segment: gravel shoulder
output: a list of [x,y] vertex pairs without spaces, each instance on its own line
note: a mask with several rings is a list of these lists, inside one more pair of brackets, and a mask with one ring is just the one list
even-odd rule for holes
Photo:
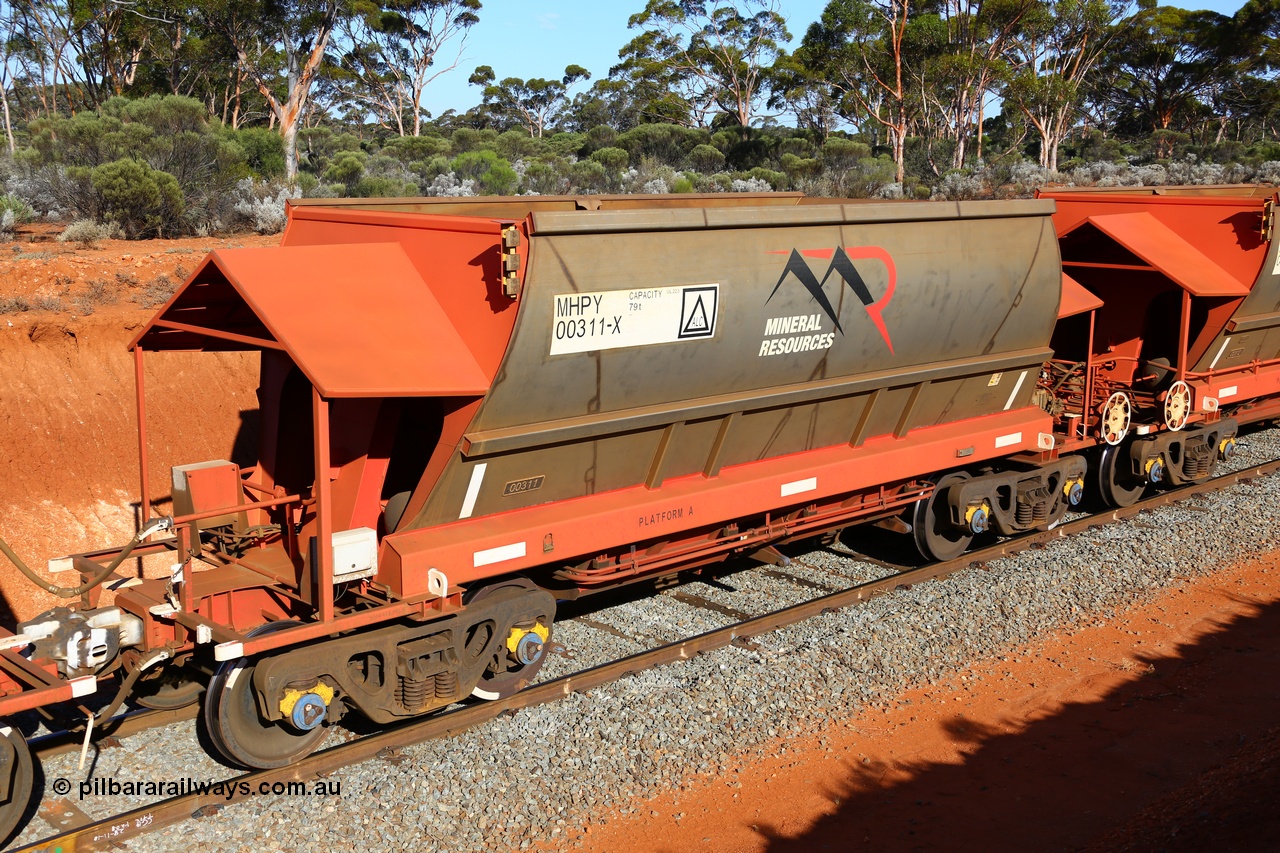
[[846,721],[834,721],[803,740],[773,739],[721,777],[700,779],[681,791],[627,804],[586,831],[582,851],[947,850],[959,851],[1267,849],[1280,835],[1280,806],[1274,798],[1280,774],[1280,733],[1273,714],[1280,696],[1280,552],[1204,577],[1182,581],[1100,624],[1048,638],[971,665],[931,686],[906,691],[883,708],[867,709]]

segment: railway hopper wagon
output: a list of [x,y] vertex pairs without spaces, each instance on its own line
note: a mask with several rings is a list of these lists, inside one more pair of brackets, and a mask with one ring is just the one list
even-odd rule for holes
[[1046,364],[1036,397],[1054,416],[1062,450],[1097,445],[1091,476],[1104,503],[1115,506],[1132,505],[1149,486],[1169,486],[1208,479],[1218,462],[1232,453],[1238,425],[1280,415],[1280,261],[1274,239],[1276,189],[1263,187],[1166,187],[1162,188],[1053,189],[1038,194],[1056,202],[1055,226],[1060,238],[1064,282],[1063,317],[1053,339],[1054,358]]
[[[213,745],[233,763],[260,768],[288,764],[315,748],[330,723],[353,711],[385,724],[471,697],[501,698],[527,685],[544,659],[558,601],[740,555],[776,562],[780,543],[870,521],[909,533],[929,558],[956,557],[979,531],[1010,533],[1055,523],[1079,497],[1086,473],[1082,456],[1060,454],[1052,415],[1037,404],[1038,382],[1058,317],[1061,279],[1051,202],[849,203],[768,195],[294,202],[281,247],[212,252],[136,337],[142,507],[154,506],[142,362],[173,351],[247,350],[260,353],[260,432],[257,460],[170,460],[172,515],[146,519],[128,547],[67,558],[85,583],[51,590],[72,602],[18,626],[0,653],[0,716],[102,693],[111,712],[126,698],[163,708],[203,699]],[[12,729],[0,746],[0,792],[12,827],[32,777],[23,739]],[[125,578],[116,571],[122,559],[159,554],[171,568],[162,578]]]

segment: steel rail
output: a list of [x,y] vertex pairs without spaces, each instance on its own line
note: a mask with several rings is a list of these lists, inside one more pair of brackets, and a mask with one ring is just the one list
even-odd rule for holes
[[[197,718],[199,714],[199,702],[172,710],[154,710],[148,709],[129,711],[101,721],[95,721],[93,739],[90,746],[101,745],[101,739],[127,737],[150,729]],[[33,756],[42,761],[56,755],[79,751],[82,747],[84,734],[82,728],[72,730],[58,731],[31,738],[28,743]]]
[[190,793],[80,826],[19,849],[26,851],[74,851],[107,849],[133,838],[197,817],[213,815],[223,807],[251,799],[261,785],[317,780],[339,769],[433,739],[455,735],[507,713],[555,701],[576,692],[584,692],[648,669],[684,660],[809,619],[824,612],[856,605],[906,586],[943,577],[1065,537],[1134,517],[1138,514],[1280,471],[1280,459],[1195,484],[1157,493],[1132,505],[1074,519],[1047,531],[1036,531],[967,553],[949,561],[912,568],[772,612],[529,687],[507,699],[469,705],[395,727],[320,751],[283,768],[253,772],[222,781],[226,787],[235,786],[235,792]]

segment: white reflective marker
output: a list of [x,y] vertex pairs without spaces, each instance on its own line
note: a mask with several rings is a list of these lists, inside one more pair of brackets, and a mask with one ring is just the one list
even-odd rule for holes
[[1016,432],[1000,436],[995,439],[995,448],[1001,448],[1022,443],[1022,432]]
[[1210,365],[1210,370],[1215,369],[1224,352],[1225,352],[1232,338],[1227,336],[1224,340],[1222,345],[1212,361]]
[[487,463],[479,463],[473,468],[471,477],[460,513],[459,519],[471,518],[487,468]]
[[1022,371],[1019,375],[1005,405],[1004,410],[1009,410],[1012,406],[1023,384],[1028,371]]
[[522,541],[512,544],[475,552],[473,556],[473,567],[480,567],[526,556],[526,543]]
[[71,679],[69,683],[72,689],[72,698],[78,698],[94,694],[96,691],[97,676],[87,676]]
[[780,496],[785,497],[810,491],[816,490],[817,486],[817,477],[812,477],[806,479],[783,484],[780,486]]
[[224,661],[233,660],[243,656],[243,643],[239,641],[221,643],[215,646],[215,660],[220,661]]

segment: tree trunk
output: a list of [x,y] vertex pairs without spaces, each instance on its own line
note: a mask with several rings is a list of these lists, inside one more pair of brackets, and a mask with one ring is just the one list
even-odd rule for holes
[[290,185],[296,184],[298,169],[297,134],[298,125],[296,120],[286,126],[282,121],[281,134],[283,142],[285,160],[286,180]]
[[1055,124],[1042,136],[1042,143],[1046,148],[1045,164],[1045,168],[1052,172],[1056,172],[1058,163],[1058,148],[1064,134],[1059,130],[1059,126]]
[[983,158],[983,141],[984,125],[985,103],[985,96],[979,98],[975,150],[976,160],[980,162]]
[[905,132],[896,128],[890,131],[892,137],[893,155],[896,166],[896,180],[899,185],[904,184],[905,172]]
[[3,117],[7,143],[10,155],[16,154],[15,140],[12,129],[8,93],[8,86],[0,81],[0,105],[3,109]]

